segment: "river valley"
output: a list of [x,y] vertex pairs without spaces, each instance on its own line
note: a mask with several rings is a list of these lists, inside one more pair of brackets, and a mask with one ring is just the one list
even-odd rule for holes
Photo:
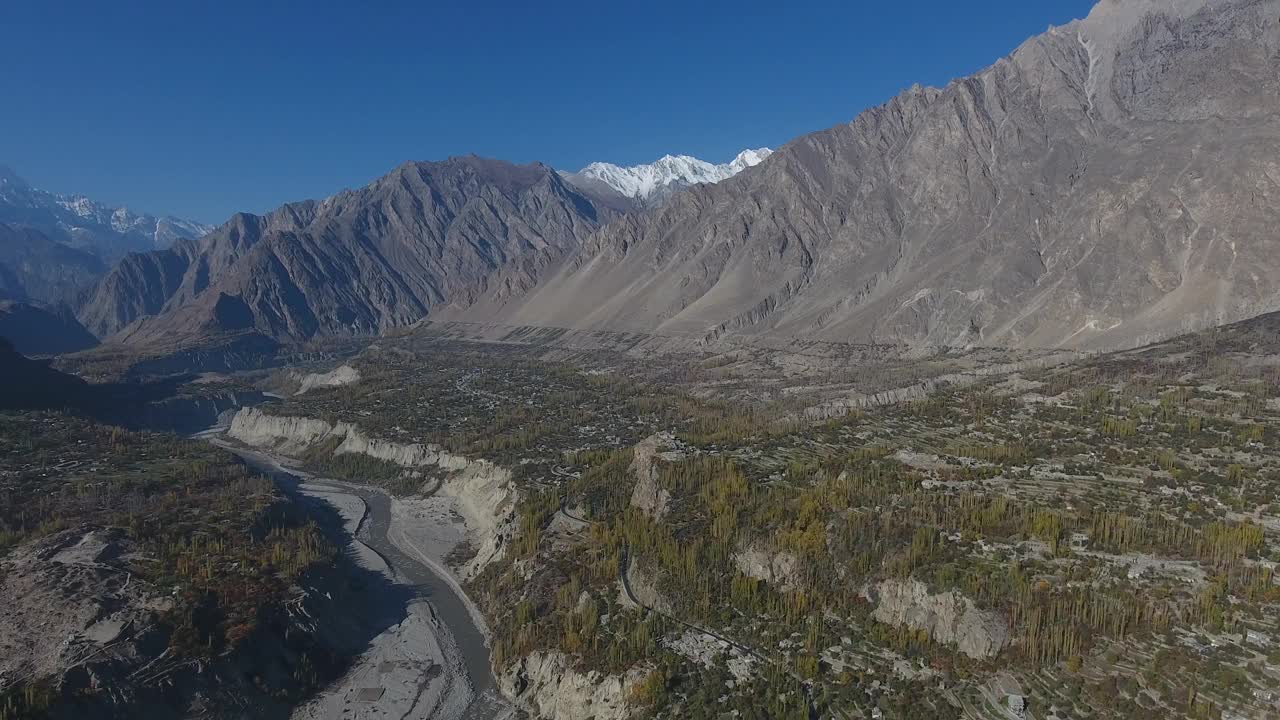
[[235,454],[254,469],[270,477],[296,501],[304,504],[323,503],[342,517],[343,528],[330,528],[331,534],[345,541],[345,557],[367,571],[379,572],[403,592],[347,609],[350,622],[379,630],[364,648],[353,648],[358,656],[343,677],[293,713],[294,720],[312,720],[374,718],[468,720],[492,720],[515,716],[515,709],[498,692],[490,666],[489,644],[483,618],[445,564],[444,557],[465,535],[462,518],[447,508],[433,513],[409,512],[383,490],[314,476],[295,467],[289,458],[237,445],[224,437],[225,427],[216,427],[195,435]]

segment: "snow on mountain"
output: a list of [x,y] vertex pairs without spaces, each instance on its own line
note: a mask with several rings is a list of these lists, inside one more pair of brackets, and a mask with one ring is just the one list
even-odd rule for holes
[[212,226],[172,217],[158,217],[143,213],[136,213],[124,207],[111,207],[80,195],[64,195],[33,188],[9,168],[0,165],[0,223],[37,229],[56,242],[88,251],[109,264],[128,252],[143,251],[167,247],[177,240],[200,237],[214,230]]
[[591,163],[578,172],[567,176],[572,181],[582,184],[602,183],[623,196],[643,201],[658,199],[679,188],[702,183],[717,183],[761,162],[773,152],[770,148],[746,149],[729,162],[721,164],[713,164],[689,155],[667,155],[653,163],[626,167],[603,162]]

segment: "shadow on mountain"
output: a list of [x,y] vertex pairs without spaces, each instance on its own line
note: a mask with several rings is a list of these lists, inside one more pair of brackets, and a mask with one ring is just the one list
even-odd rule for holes
[[[297,594],[290,602],[263,608],[251,634],[235,650],[202,664],[187,664],[165,674],[163,682],[138,681],[125,673],[109,678],[113,693],[77,691],[92,679],[74,667],[56,683],[57,697],[46,713],[50,719],[144,717],[165,720],[196,715],[215,718],[244,717],[243,708],[252,708],[252,717],[282,720],[310,696],[340,678],[382,633],[406,620],[410,603],[422,596],[422,588],[399,584],[380,571],[362,566],[352,547],[352,539],[342,516],[330,502],[300,493],[298,478],[286,473],[270,473],[287,500],[269,523],[272,527],[314,522],[334,547],[343,549],[333,564],[312,568],[298,583]],[[143,382],[90,383],[52,368],[47,361],[26,358],[0,337],[0,409],[60,411],[85,415],[108,424],[185,434],[212,426],[222,412],[262,400],[262,393],[209,390],[201,386],[195,395],[186,390],[195,376],[189,373]],[[162,634],[138,638],[138,652],[160,657],[170,642]],[[114,668],[95,666],[94,672],[112,674]],[[206,620],[218,622],[215,607]]]
[[[362,566],[351,550],[351,537],[339,512],[328,502],[300,494],[296,477],[276,473],[275,482],[289,501],[260,530],[265,535],[275,525],[314,522],[334,548],[345,548],[333,564],[315,567],[300,578],[291,601],[262,609],[251,633],[233,650],[202,663],[184,663],[163,675],[163,681],[138,681],[128,667],[94,666],[100,680],[111,679],[112,692],[79,692],[81,677],[73,667],[57,686],[57,693],[45,716],[58,720],[140,717],[163,720],[191,717],[286,719],[303,702],[343,676],[379,635],[408,618],[408,605],[420,595],[416,588],[396,583],[382,573]],[[147,656],[162,656],[170,641],[161,633],[137,646]],[[205,622],[219,622],[217,608],[209,608]]]
[[0,376],[6,380],[0,387],[0,409],[33,410],[61,410],[89,416],[101,422],[130,428],[189,434],[213,425],[223,412],[259,402],[265,397],[258,391],[213,390],[196,394],[184,394],[183,389],[196,377],[189,373],[145,381],[101,383],[91,383],[53,368],[48,361],[28,358],[17,352],[8,340],[0,337]]
[[82,351],[97,346],[98,340],[84,328],[69,310],[64,307],[49,309],[22,302],[0,301],[0,336],[8,339],[17,350],[26,355],[52,355]]

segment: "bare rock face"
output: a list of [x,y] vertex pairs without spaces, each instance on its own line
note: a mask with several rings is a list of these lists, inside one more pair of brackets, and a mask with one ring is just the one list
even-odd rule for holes
[[736,553],[733,557],[736,568],[745,575],[765,582],[784,591],[796,588],[799,565],[799,559],[793,554],[785,551],[773,552],[757,545],[752,545]]
[[593,330],[635,331],[702,340],[729,336],[953,346],[992,345],[1097,349],[1128,346],[1280,309],[1280,152],[1280,7],[1272,0],[1101,0],[1088,17],[1036,36],[984,71],[941,88],[913,87],[849,123],[797,138],[758,164],[716,184],[691,186],[656,208],[621,215],[589,190],[572,186],[550,168],[469,158],[406,165],[362,189],[283,208],[265,217],[240,215],[200,241],[181,241],[166,251],[129,256],[100,282],[78,313],[90,332],[135,344],[235,330],[295,341],[317,335],[373,334],[431,319]]
[[361,378],[359,371],[349,365],[343,365],[326,373],[311,373],[301,377],[299,389],[293,394],[301,395],[314,388],[339,387],[349,385],[359,382]]
[[[92,667],[115,665],[132,666],[145,657],[134,644],[168,607],[170,601],[141,582],[130,582],[130,574],[121,558],[133,552],[133,545],[120,532],[78,531],[63,532],[37,544],[14,551],[0,567],[0,678],[17,681],[26,678],[58,677],[72,669],[86,664],[90,679],[96,676]],[[127,631],[134,642],[116,642]]]
[[88,288],[118,260],[131,252],[149,251],[165,247],[177,240],[202,236],[213,229],[194,222],[134,213],[125,208],[111,208],[81,196],[61,195],[31,187],[8,168],[0,166],[0,297],[54,305],[75,303],[78,294]]
[[655,210],[626,216],[587,238],[580,254],[518,301],[477,305],[461,318],[513,324],[663,333],[690,337],[765,336],[940,345],[994,344],[1027,347],[1118,347],[1248,317],[1280,307],[1280,182],[1280,5],[1270,0],[1102,0],[1087,18],[1048,30],[984,71],[941,88],[914,87],[849,123],[795,139],[758,165],[720,183],[690,188]]
[[304,339],[316,335],[362,335],[413,324],[442,304],[467,304],[479,294],[501,299],[532,285],[542,270],[579,245],[581,237],[615,214],[566,184],[552,169],[539,164],[522,166],[467,156],[434,163],[408,163],[362,189],[342,192],[321,202],[295,203],[262,217],[242,213],[200,241],[181,242],[168,250],[131,256],[104,278],[81,309],[81,319],[91,331],[133,343],[156,342],[172,334],[198,336],[233,330],[250,330],[278,339]]
[[181,240],[167,248],[151,252],[130,254],[124,258],[93,287],[80,307],[79,316],[86,327],[100,337],[111,335],[139,320],[169,308],[189,303],[209,289],[212,284],[266,237],[298,230],[315,219],[317,204],[311,201],[286,205],[265,216],[239,213],[208,235],[198,240]]
[[536,651],[515,662],[498,676],[499,688],[505,696],[511,698],[536,716],[550,720],[622,720],[630,715],[628,703],[632,690],[644,677],[643,670],[635,668],[620,676],[608,675],[596,671],[578,672],[569,657],[557,652]]
[[924,583],[914,580],[885,580],[865,593],[876,605],[872,618],[883,623],[927,631],[931,639],[942,644],[955,644],[961,653],[975,659],[994,657],[1010,642],[1007,620],[996,613],[978,610],[969,599],[954,591],[932,594]]
[[668,433],[658,433],[647,438],[635,446],[633,459],[629,469],[636,479],[636,484],[629,504],[655,519],[659,519],[666,513],[670,498],[670,492],[659,486],[657,466],[659,449],[673,437]]
[[992,345],[1097,349],[1124,347],[1280,309],[1280,99],[1280,6],[1270,0],[1101,0],[1088,17],[1036,36],[984,71],[939,88],[914,87],[845,124],[798,138],[757,164],[719,183],[689,187],[658,207],[624,215],[543,165],[520,166],[476,158],[407,164],[362,189],[256,216],[240,215],[199,241],[181,241],[165,251],[131,255],[103,278],[78,311],[92,333],[131,343],[158,343],[225,332],[254,332],[280,340],[385,332],[426,318],[577,329],[646,332],[700,340],[731,336],[948,346]]
[[30,301],[53,305],[74,301],[77,292],[88,286],[107,269],[101,259],[87,251],[61,244],[35,229],[0,222],[0,300]]

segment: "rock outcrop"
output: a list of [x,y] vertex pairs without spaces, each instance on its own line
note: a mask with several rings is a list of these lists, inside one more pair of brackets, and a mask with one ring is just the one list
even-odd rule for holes
[[737,552],[733,557],[734,565],[745,575],[763,581],[783,591],[793,590],[796,586],[800,560],[793,554],[783,551],[772,552],[758,545],[751,545]]
[[201,660],[173,651],[174,587],[153,584],[137,576],[133,563],[150,561],[123,529],[78,526],[12,549],[0,562],[0,692],[40,685],[52,692],[49,717],[98,719],[140,717],[175,720],[197,714],[213,717],[228,716],[210,709],[251,707],[266,717],[286,717],[290,709],[288,699],[309,691],[306,680],[292,672],[304,650],[335,662],[305,666],[321,683],[337,678],[346,663],[335,652],[358,654],[366,645],[352,637],[346,646],[338,642],[351,611],[350,603],[364,601],[350,577],[322,567],[306,575],[301,584],[315,588],[284,604],[264,607],[253,633],[235,648]]
[[498,675],[499,689],[530,712],[547,720],[621,720],[629,716],[631,709],[628,704],[632,690],[644,677],[643,670],[634,668],[622,676],[606,675],[594,670],[579,672],[569,657],[557,652],[536,651],[513,663]]
[[643,440],[635,446],[633,459],[629,467],[630,472],[637,479],[630,501],[631,505],[655,519],[660,519],[667,511],[671,493],[659,485],[657,464],[659,448],[665,443],[670,441],[672,436],[668,433],[658,433]]
[[931,593],[925,584],[916,580],[885,580],[864,592],[875,605],[872,616],[877,622],[927,631],[931,639],[941,644],[954,644],[960,652],[974,659],[992,658],[1010,643],[1010,638],[1007,620],[999,614],[978,609],[971,600],[955,591]]
[[294,394],[301,395],[313,389],[319,388],[338,387],[354,384],[360,381],[361,376],[358,370],[349,365],[343,365],[325,373],[312,373],[305,375],[301,378],[299,388]]

